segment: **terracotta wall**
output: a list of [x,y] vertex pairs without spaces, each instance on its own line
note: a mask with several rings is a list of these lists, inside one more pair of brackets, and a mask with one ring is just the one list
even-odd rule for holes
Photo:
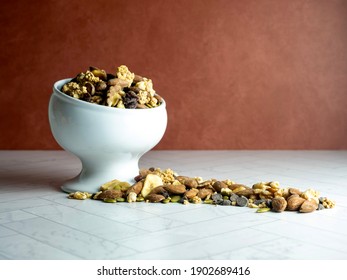
[[156,90],[167,100],[169,121],[167,132],[156,149],[347,149],[347,0],[172,0],[94,1],[59,0],[53,1],[41,0],[33,1],[16,0],[1,2],[1,48],[0,149],[59,149],[51,134],[47,117],[47,108],[52,86],[56,80],[74,76],[92,64],[111,72],[120,64],[126,64],[132,71],[152,78]]

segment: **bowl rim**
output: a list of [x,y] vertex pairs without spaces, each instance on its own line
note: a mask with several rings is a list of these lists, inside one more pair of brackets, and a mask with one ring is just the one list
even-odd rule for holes
[[66,83],[72,80],[74,78],[67,78],[56,81],[53,86],[53,95],[58,94],[57,96],[76,105],[87,106],[85,107],[93,106],[89,108],[92,108],[102,110],[108,110],[122,112],[147,112],[151,111],[152,112],[158,110],[165,109],[166,107],[166,103],[164,99],[165,98],[162,98],[162,102],[159,106],[152,108],[141,109],[123,108],[112,107],[89,102],[72,97],[66,94],[61,91],[61,87]]

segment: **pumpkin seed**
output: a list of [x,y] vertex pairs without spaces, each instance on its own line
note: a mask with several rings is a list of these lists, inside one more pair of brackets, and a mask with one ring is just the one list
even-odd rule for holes
[[177,195],[176,196],[172,196],[170,202],[175,203],[179,202],[181,198],[181,196]]
[[257,213],[262,213],[267,212],[271,210],[270,208],[258,208],[256,212]]
[[109,203],[115,203],[118,201],[115,199],[110,198],[107,198],[103,199],[104,202]]
[[213,200],[211,199],[205,199],[204,202],[204,204],[213,204]]

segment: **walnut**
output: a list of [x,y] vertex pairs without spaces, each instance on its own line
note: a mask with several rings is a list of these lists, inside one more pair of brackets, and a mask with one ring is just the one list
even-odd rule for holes
[[320,196],[319,201],[324,207],[325,208],[331,208],[335,207],[335,202],[325,197],[321,197]]

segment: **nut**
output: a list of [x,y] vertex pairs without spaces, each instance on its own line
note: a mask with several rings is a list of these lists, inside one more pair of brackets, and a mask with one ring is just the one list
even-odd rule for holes
[[143,186],[143,181],[139,181],[137,182],[130,187],[127,191],[127,195],[130,195],[128,194],[132,192],[135,193],[137,196],[140,192],[141,193]]
[[325,208],[331,208],[335,207],[335,203],[334,201],[329,199],[326,197],[320,197],[319,200],[320,203],[318,204],[321,205]]
[[296,195],[301,195],[302,192],[300,190],[296,188],[289,188],[289,190],[288,190],[291,195],[298,194]]
[[98,200],[111,199],[115,199],[123,197],[123,192],[121,190],[109,189],[108,190],[102,191],[97,197]]
[[318,207],[318,205],[314,199],[310,199],[312,200],[305,200],[302,204],[300,208],[300,212],[303,213],[309,213],[315,211]]
[[186,192],[186,188],[185,185],[170,185],[168,184],[163,186],[165,190],[172,194],[184,194]]
[[220,181],[217,181],[212,184],[213,189],[217,192],[222,192],[220,191],[224,188],[227,188],[228,187],[225,183]]
[[177,180],[182,184],[184,184],[185,180],[187,180],[192,179],[190,177],[186,176],[176,176],[176,180]]
[[183,183],[186,187],[191,188],[195,188],[199,185],[198,184],[197,180],[193,178],[191,178],[184,180],[184,183]]
[[287,205],[287,200],[286,202],[285,198],[281,197],[276,197],[272,199],[272,210],[275,212],[282,212],[286,209]]
[[243,190],[249,187],[245,186],[247,185],[239,184],[232,184],[227,187],[230,188],[235,194],[235,190],[238,191]]
[[296,211],[300,209],[301,205],[305,202],[305,199],[301,197],[297,194],[294,194],[289,197],[288,196],[287,202],[287,206],[286,210],[292,211]]
[[150,202],[155,203],[160,202],[166,199],[165,198],[163,195],[157,194],[150,194],[146,197],[146,201],[147,200]]
[[165,198],[169,197],[169,193],[165,190],[163,186],[158,186],[151,190],[150,194],[160,194],[164,196]]
[[206,199],[205,198],[212,195],[213,194],[213,190],[208,188],[200,188],[198,194],[196,195],[202,199]]
[[193,197],[197,196],[197,195],[199,192],[199,190],[195,188],[193,188],[189,190],[184,193],[184,196],[189,199],[193,198]]
[[252,195],[254,194],[254,193],[253,189],[252,189],[248,187],[244,189],[239,191],[235,192],[235,189],[233,192],[240,196],[244,196],[248,198]]

